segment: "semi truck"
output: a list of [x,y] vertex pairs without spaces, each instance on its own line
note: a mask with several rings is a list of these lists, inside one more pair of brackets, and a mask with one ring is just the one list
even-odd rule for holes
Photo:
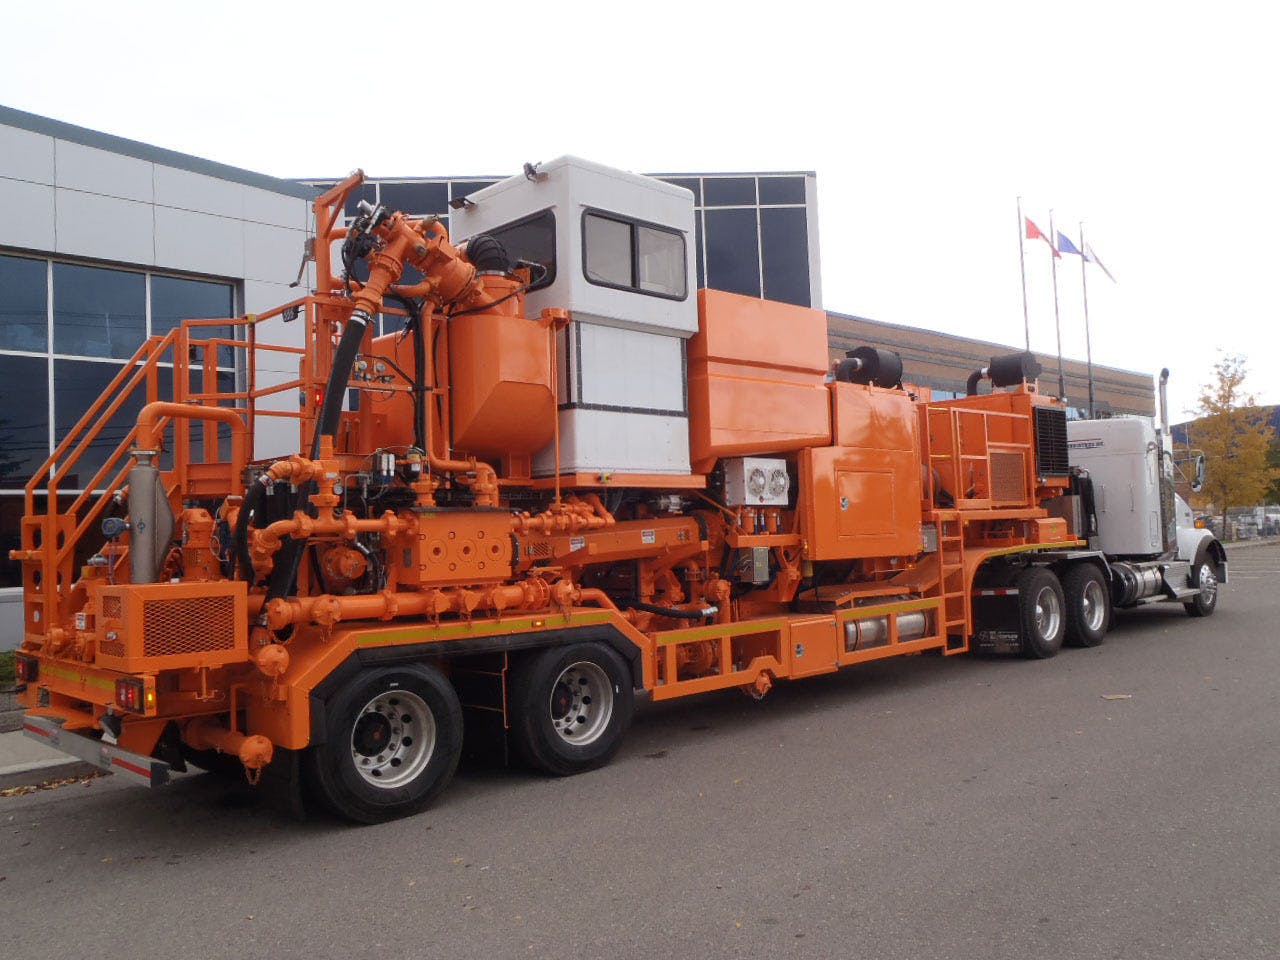
[[[566,156],[471,194],[445,224],[359,201],[360,171],[315,198],[309,293],[264,314],[191,320],[144,343],[26,487],[21,534],[24,633],[16,659],[26,734],[105,769],[157,787],[188,766],[233,772],[359,823],[418,812],[447,786],[467,743],[496,744],[552,776],[600,767],[618,751],[639,695],[662,701],[733,687],[761,699],[776,685],[900,655],[1005,649],[1037,660],[1105,639],[1114,609],[1158,601],[1182,603],[1193,617],[1212,614],[1227,576],[1226,553],[1174,494],[1168,428],[1140,418],[1069,422],[1063,401],[1040,391],[1031,354],[997,356],[970,377],[968,396],[938,400],[907,377],[898,354],[865,345],[831,363],[823,311],[694,287],[694,200],[684,188]],[[108,422],[133,408],[138,416],[91,477],[76,472]],[[218,355],[237,355],[235,382],[217,377]]]

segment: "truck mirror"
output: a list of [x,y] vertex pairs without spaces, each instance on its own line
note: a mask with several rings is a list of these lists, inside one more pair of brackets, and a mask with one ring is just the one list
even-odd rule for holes
[[1206,459],[1204,454],[1197,454],[1194,460],[1194,474],[1191,484],[1191,490],[1196,493],[1200,493],[1203,488],[1206,480]]

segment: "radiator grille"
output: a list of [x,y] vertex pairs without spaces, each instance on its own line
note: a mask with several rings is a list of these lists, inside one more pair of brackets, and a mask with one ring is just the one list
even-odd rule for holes
[[122,615],[122,603],[120,596],[109,595],[102,598],[102,614],[104,619],[120,620]]
[[98,649],[101,654],[112,657],[123,658],[125,654],[123,643],[117,640],[104,640],[99,644]]
[[1011,502],[1022,502],[1026,496],[1023,454],[1006,451],[991,451],[990,456],[991,498],[996,501]]
[[229,596],[152,600],[144,601],[144,657],[200,653],[233,649],[235,644],[235,600]]
[[1036,455],[1037,473],[1043,477],[1055,477],[1067,476],[1069,472],[1066,418],[1065,410],[1037,406],[1035,410]]

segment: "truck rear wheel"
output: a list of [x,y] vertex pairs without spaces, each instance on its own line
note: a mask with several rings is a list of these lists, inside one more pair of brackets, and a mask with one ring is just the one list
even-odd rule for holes
[[1193,600],[1184,603],[1184,608],[1191,617],[1206,617],[1211,615],[1216,607],[1219,586],[1216,567],[1208,553],[1202,547],[1198,552],[1191,573],[1191,585],[1197,587],[1200,592]]
[[1110,591],[1101,571],[1091,563],[1079,563],[1066,571],[1061,581],[1066,607],[1066,625],[1065,644],[1076,647],[1095,647],[1103,642],[1110,627],[1111,617]]
[[558,776],[570,775],[604,765],[617,752],[634,710],[634,692],[629,669],[618,653],[602,643],[588,642],[536,651],[514,669],[511,688],[512,734],[517,751],[524,760],[539,771]]
[[1022,654],[1029,659],[1046,659],[1055,656],[1062,647],[1065,631],[1065,601],[1062,587],[1053,572],[1041,567],[1027,567],[1016,580]]
[[376,823],[411,814],[425,807],[443,790],[456,770],[461,754],[463,726],[460,702],[449,681],[435,668],[418,664],[362,671],[337,690],[325,703],[325,742],[308,750],[310,778],[324,804],[337,815],[360,822]]

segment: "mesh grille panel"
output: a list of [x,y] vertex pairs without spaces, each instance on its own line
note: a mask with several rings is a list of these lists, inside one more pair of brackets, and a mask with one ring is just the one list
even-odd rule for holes
[[991,499],[998,501],[1022,501],[1025,496],[1023,469],[1023,457],[1020,453],[993,450],[990,454],[991,472]]
[[123,658],[125,654],[123,644],[118,641],[104,640],[99,645],[99,652],[104,655],[119,658]]
[[1037,472],[1042,477],[1067,476],[1069,472],[1066,419],[1065,410],[1037,406],[1035,410],[1036,456]]
[[144,602],[144,657],[164,656],[233,649],[235,644],[234,599],[228,596],[163,600],[152,600]]
[[102,600],[102,612],[104,619],[108,619],[119,620],[122,615],[122,606],[120,596],[105,596]]

